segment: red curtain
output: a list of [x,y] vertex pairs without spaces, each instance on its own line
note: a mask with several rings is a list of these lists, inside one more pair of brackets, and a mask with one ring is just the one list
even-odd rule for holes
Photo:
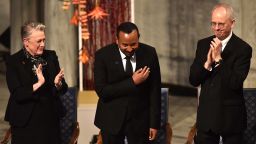
[[[83,78],[84,76],[83,81],[84,89],[87,90],[93,90],[94,88],[93,68],[94,56],[96,50],[108,44],[115,42],[115,34],[117,26],[121,23],[126,21],[130,21],[131,17],[131,0],[98,0],[99,4],[99,5],[105,12],[109,14],[108,16],[104,17],[104,19],[97,20],[91,19],[88,20],[88,27],[90,34],[90,38],[87,40],[83,41],[83,46],[88,49],[87,50],[90,57],[89,63],[85,64],[84,63],[83,69],[84,73]],[[86,6],[87,12],[89,12],[93,10],[96,5],[96,0],[87,0],[87,4]]]

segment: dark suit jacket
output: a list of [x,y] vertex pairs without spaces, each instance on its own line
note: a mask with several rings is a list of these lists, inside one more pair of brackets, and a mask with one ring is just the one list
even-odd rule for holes
[[193,86],[197,86],[201,85],[201,91],[199,99],[199,105],[197,113],[197,128],[200,130],[206,131],[210,129],[216,132],[240,132],[246,128],[246,115],[245,104],[243,94],[243,83],[247,76],[250,66],[250,61],[252,54],[252,49],[249,45],[234,34],[233,34],[221,55],[224,61],[218,66],[209,71],[204,68],[204,63],[206,62],[211,40],[213,40],[214,36],[209,37],[198,41],[196,56],[190,69],[190,82]]
[[157,55],[155,50],[153,47],[140,43],[138,48],[136,52],[136,70],[137,70],[146,66],[150,67],[150,74],[147,80],[139,85],[135,85],[133,82],[132,77],[127,75],[124,70],[122,61],[118,46],[114,44],[109,45],[97,51],[95,57],[94,71],[95,83],[95,88],[97,93],[99,97],[95,119],[95,125],[99,128],[114,134],[118,133],[126,119],[132,119],[133,123],[131,129],[135,132],[141,133],[149,130],[149,127],[154,128],[159,128],[160,122],[160,110],[161,86],[160,69]]
[[[11,126],[15,126],[20,127],[25,126],[29,120],[31,114],[33,110],[33,108],[39,97],[38,97],[36,92],[33,92],[33,87],[32,76],[34,75],[32,71],[32,64],[25,56],[23,50],[21,50],[14,54],[7,59],[7,67],[6,78],[8,87],[10,92],[10,96],[7,107],[5,116],[5,120],[9,122]],[[56,104],[59,109],[60,115],[64,115],[63,107],[60,101],[59,95],[64,94],[67,90],[67,85],[64,79],[62,82],[62,88],[59,90],[57,90],[54,84],[55,75],[56,76],[60,70],[58,59],[56,55],[55,51],[48,50],[44,50],[43,57],[47,62],[49,76],[49,80],[51,84],[52,89],[49,91],[49,95],[56,96]]]

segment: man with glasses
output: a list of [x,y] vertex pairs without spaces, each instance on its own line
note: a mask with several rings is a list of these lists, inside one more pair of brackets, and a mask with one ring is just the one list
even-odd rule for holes
[[199,98],[199,104],[197,114],[197,134],[195,137],[195,144],[219,144],[220,135],[222,138],[223,144],[242,144],[242,134],[246,127],[246,113],[245,104],[243,96],[243,83],[247,76],[250,66],[250,60],[252,56],[252,47],[235,35],[232,30],[235,23],[233,8],[229,5],[221,2],[214,7],[211,13],[211,28],[214,34],[214,35],[198,41],[196,55],[190,69],[190,75],[189,79],[191,84],[194,86],[201,86],[201,90]]
[[11,139],[12,144],[60,144],[60,117],[64,115],[63,107],[60,101],[60,96],[67,91],[67,85],[64,79],[64,73],[63,69],[60,69],[58,59],[55,51],[45,49],[45,25],[38,23],[30,22],[23,25],[21,29],[21,35],[23,44],[23,48],[19,51],[11,56],[7,60],[7,67],[6,78],[8,87],[10,92],[10,96],[5,116],[5,120],[8,121],[11,126],[12,140]]

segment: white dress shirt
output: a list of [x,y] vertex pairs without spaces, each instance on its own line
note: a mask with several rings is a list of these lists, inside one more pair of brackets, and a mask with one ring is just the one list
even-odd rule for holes
[[[121,56],[124,69],[125,72],[126,70],[126,58],[125,60],[126,56],[119,48],[119,51]],[[133,68],[133,72],[135,72],[136,64],[136,57],[135,52],[134,54],[131,58],[130,60]]]

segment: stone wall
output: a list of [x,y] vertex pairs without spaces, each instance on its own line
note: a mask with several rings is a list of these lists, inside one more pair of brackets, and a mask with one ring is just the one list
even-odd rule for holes
[[[225,2],[231,4],[234,8],[236,18],[236,22],[234,30],[234,33],[239,36],[251,45],[255,51],[256,45],[256,2],[249,0],[214,0],[210,1],[200,0],[195,0],[191,1],[185,0],[159,0],[156,2],[153,0],[142,0],[138,1],[135,1],[135,22],[139,27],[142,36],[141,41],[156,47],[160,62],[162,78],[162,82],[186,86],[190,86],[188,79],[190,66],[195,55],[197,41],[202,38],[212,35],[210,24],[211,10],[214,5],[219,2]],[[256,69],[255,52],[253,52],[253,57],[251,61],[251,68],[248,76],[245,82],[244,86],[250,88],[256,87]]]
[[152,45],[156,47],[159,58],[161,68],[162,82],[167,83],[175,84],[179,85],[190,86],[188,79],[190,66],[195,55],[196,45],[198,40],[211,34],[210,31],[210,11],[213,5],[217,3],[216,1],[210,1],[198,0],[194,1],[180,0],[159,0],[157,3],[153,0],[142,0],[138,1],[135,1],[135,23],[139,26],[142,37],[141,36],[141,41]]
[[58,55],[59,60],[61,69],[62,68],[64,68],[65,75],[65,79],[70,88],[71,87],[77,86],[78,74],[78,61],[79,63],[78,56],[78,34],[77,29],[79,28],[75,26],[70,24],[70,20],[72,16],[74,11],[71,5],[71,9],[64,11],[62,9],[62,2],[57,0],[45,0],[45,4],[46,10],[45,8],[44,15],[45,23],[47,27],[46,32],[47,38],[48,36],[47,43],[47,48],[50,49],[55,50]]

